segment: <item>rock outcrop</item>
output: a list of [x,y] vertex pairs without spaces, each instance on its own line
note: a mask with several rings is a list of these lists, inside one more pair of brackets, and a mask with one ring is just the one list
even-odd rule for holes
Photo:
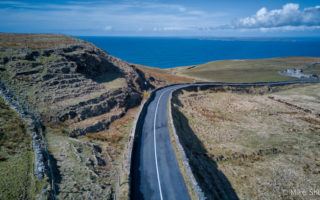
[[37,126],[29,126],[35,128],[33,140],[33,149],[35,153],[35,171],[34,175],[43,180],[47,180],[51,187],[44,192],[54,199],[113,199],[118,187],[119,173],[119,166],[122,161],[133,117],[134,109],[127,112],[129,108],[137,106],[140,102],[146,90],[153,88],[160,83],[166,84],[153,77],[152,73],[148,74],[139,66],[127,63],[110,55],[89,43],[74,38],[58,35],[0,34],[0,86],[11,91],[12,97],[21,108],[26,108],[28,114],[36,117]]
[[[71,136],[83,135],[88,133],[100,131],[107,128],[112,121],[123,116],[126,110],[140,103],[142,96],[142,91],[152,87],[150,83],[136,67],[110,55],[89,43],[80,40],[62,36],[57,36],[60,40],[55,39],[56,43],[49,36],[46,40],[53,45],[40,45],[36,47],[28,48],[30,47],[23,48],[24,44],[38,44],[37,36],[25,41],[16,41],[15,45],[11,44],[6,47],[0,49],[0,74],[1,80],[6,86],[12,90],[21,102],[30,106],[35,112],[39,113],[44,121],[50,123],[61,123],[66,124],[71,128],[69,132]],[[0,42],[9,41],[2,38]],[[9,35],[0,35],[5,38]],[[62,43],[58,44],[61,39]]]

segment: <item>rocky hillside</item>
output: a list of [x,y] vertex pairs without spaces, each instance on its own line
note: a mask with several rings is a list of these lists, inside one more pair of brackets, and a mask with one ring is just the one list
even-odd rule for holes
[[13,91],[21,103],[28,106],[34,111],[40,114],[44,122],[53,124],[62,123],[68,127],[68,133],[72,136],[82,135],[93,132],[97,132],[107,128],[111,122],[123,116],[127,109],[139,104],[142,97],[142,91],[153,86],[145,79],[143,73],[135,67],[108,54],[91,44],[78,39],[60,35],[28,35],[0,34],[0,76],[1,80],[7,87]]
[[[33,116],[30,124],[37,124],[36,129],[30,128],[29,132],[32,132],[33,144],[40,144],[39,148],[33,147],[33,153],[35,168],[34,176],[38,174],[38,166],[46,166],[42,171],[45,179],[37,178],[45,186],[39,187],[42,195],[59,199],[114,199],[116,195],[127,193],[126,188],[119,190],[120,185],[127,184],[127,179],[120,180],[123,161],[130,135],[131,128],[136,116],[141,99],[148,94],[146,90],[176,82],[188,82],[189,79],[178,77],[159,69],[155,70],[127,63],[110,55],[91,44],[81,40],[61,35],[5,34],[0,34],[0,94],[13,109],[18,111],[23,121],[29,123],[25,116]],[[10,167],[6,162],[0,160],[0,164]],[[15,136],[9,133],[8,138]],[[8,194],[3,199],[9,199]]]

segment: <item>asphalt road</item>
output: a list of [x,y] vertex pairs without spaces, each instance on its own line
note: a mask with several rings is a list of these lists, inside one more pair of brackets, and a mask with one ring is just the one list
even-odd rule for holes
[[141,115],[137,127],[137,131],[136,133],[139,137],[135,145],[132,163],[132,169],[131,174],[132,178],[131,185],[131,199],[157,199],[180,199],[178,200],[190,199],[188,193],[187,189],[182,176],[180,172],[173,148],[171,145],[168,124],[168,111],[167,107],[170,94],[172,91],[183,86],[171,86],[157,91],[156,92],[153,99],[149,104],[146,111]]
[[189,195],[178,165],[173,148],[171,145],[168,124],[168,111],[167,107],[169,98],[171,92],[177,89],[188,86],[206,86],[210,87],[215,86],[234,86],[241,87],[262,86],[266,85],[271,86],[280,86],[298,83],[310,83],[310,81],[289,81],[287,82],[259,83],[239,83],[235,84],[229,83],[207,83],[169,86],[156,91],[151,98],[142,111],[138,120],[136,130],[136,136],[133,150],[131,168],[130,194],[130,198],[136,200],[143,200],[141,199],[154,200],[172,199],[186,200],[190,199]]

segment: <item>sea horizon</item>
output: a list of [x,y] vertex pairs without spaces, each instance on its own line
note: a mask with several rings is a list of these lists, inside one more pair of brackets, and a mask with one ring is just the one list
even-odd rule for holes
[[170,68],[203,64],[208,62],[226,60],[264,59],[268,58],[291,57],[319,57],[320,37],[194,37],[183,37],[169,36],[171,37],[157,36],[78,36],[76,37],[92,43],[107,52],[128,62],[152,67],[165,68]]

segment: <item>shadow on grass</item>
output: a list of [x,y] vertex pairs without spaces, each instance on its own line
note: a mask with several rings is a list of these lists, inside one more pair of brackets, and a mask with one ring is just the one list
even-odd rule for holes
[[[58,195],[60,191],[59,184],[60,183],[62,178],[59,170],[59,166],[57,165],[57,161],[49,152],[48,157],[48,162],[50,162],[52,172],[47,174],[51,183],[53,183],[52,187],[53,191],[53,195]],[[55,199],[55,197],[51,197],[51,199]]]
[[[193,173],[198,183],[205,195],[209,199],[239,199],[232,186],[225,175],[219,170],[216,162],[209,157],[207,151],[204,147],[202,143],[195,134],[192,130],[188,122],[188,120],[173,104],[172,109],[172,113],[174,121],[174,125],[177,131],[178,136],[180,141],[189,160],[189,163]],[[181,105],[181,104],[175,95],[173,97],[173,102],[176,104]]]

